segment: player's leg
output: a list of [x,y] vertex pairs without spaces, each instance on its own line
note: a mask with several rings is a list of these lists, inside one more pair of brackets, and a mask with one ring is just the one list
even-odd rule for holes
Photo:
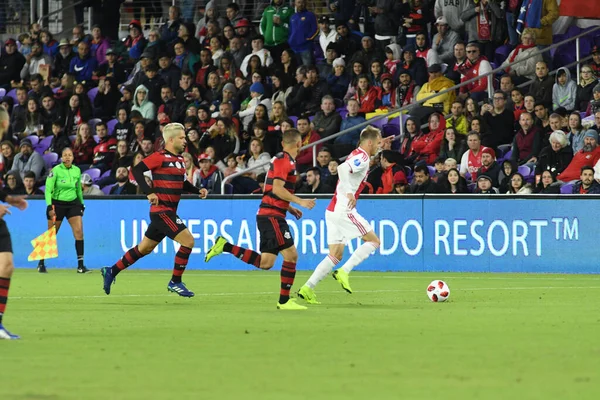
[[177,234],[173,239],[175,241],[181,245],[176,255],[172,277],[167,287],[170,292],[174,292],[183,297],[193,297],[194,293],[188,289],[182,281],[182,276],[188,263],[188,260],[194,246],[194,239],[190,231],[186,228]]
[[349,240],[359,237],[365,242],[358,247],[342,267],[333,272],[333,276],[348,293],[353,293],[349,283],[349,274],[353,268],[363,261],[373,252],[379,248],[380,243],[379,239],[375,234],[370,224],[359,214],[354,210],[350,213],[346,214],[343,222],[346,239]]
[[73,234],[75,241],[75,245],[77,257],[78,264],[77,271],[79,273],[87,273],[92,272],[84,266],[84,251],[83,228],[82,215],[71,215],[74,213],[83,211],[82,207],[76,206],[78,207],[71,207],[73,210],[68,217],[68,222],[72,229]]
[[205,257],[205,262],[207,262],[214,257],[223,253],[228,253],[233,255],[237,258],[244,262],[257,268],[265,269],[261,265],[261,254],[249,249],[229,243],[223,236],[219,236],[212,247],[208,251]]
[[284,258],[280,274],[280,295],[277,307],[278,309],[287,310],[303,310],[308,309],[305,307],[296,303],[295,299],[290,299],[290,292],[294,282],[296,273],[296,265],[298,257],[296,248],[293,244],[293,239],[291,246],[281,250],[280,253]]
[[19,336],[12,334],[5,329],[3,325],[3,316],[7,305],[8,295],[11,279],[14,269],[12,252],[8,252],[3,250],[0,254],[0,339],[19,339]]
[[[47,215],[47,226],[49,231],[54,225],[56,229],[57,234],[59,230],[62,223],[62,217],[59,219],[57,214],[55,221]],[[46,260],[42,259],[38,261],[37,271],[41,273],[47,273],[47,270],[45,265],[45,261]],[[57,212],[58,214],[58,211],[54,211]]]
[[[112,267],[102,267],[101,272],[103,279],[103,287],[106,294],[110,294],[111,287],[117,275],[123,270],[127,268],[141,258],[153,251],[153,250],[164,237],[164,236],[158,240],[158,236],[154,236],[155,231],[150,231],[151,224],[146,232],[146,234],[140,243],[127,251],[122,258],[115,263]],[[152,239],[148,237],[149,231],[153,238]]]

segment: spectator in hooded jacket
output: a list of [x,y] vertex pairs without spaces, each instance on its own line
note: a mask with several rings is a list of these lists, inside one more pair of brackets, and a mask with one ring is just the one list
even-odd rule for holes
[[4,50],[0,59],[0,87],[7,89],[11,89],[11,82],[13,81],[17,82],[21,80],[20,73],[26,61],[25,57],[21,53],[17,51],[16,41],[11,38],[4,42]]
[[567,111],[571,111],[575,110],[577,91],[577,85],[571,78],[570,71],[566,68],[563,67],[558,69],[555,77],[556,81],[553,87],[553,92],[552,96],[553,102],[553,109],[555,110],[560,107],[564,107]]
[[446,126],[445,118],[440,113],[432,113],[429,118],[429,133],[423,134],[416,138],[412,143],[412,148],[417,161],[425,161],[428,165],[432,165],[439,154],[442,142],[444,138],[444,133]]
[[[440,64],[433,64],[428,68],[429,76],[428,82],[423,85],[417,96],[417,101],[423,100],[454,86],[454,82],[442,75],[442,68]],[[454,89],[444,94],[441,94],[430,99],[424,102],[418,110],[414,110],[412,114],[421,118],[427,117],[434,112],[441,112],[445,115],[449,113],[456,96]]]
[[153,120],[156,116],[156,107],[149,99],[148,89],[144,85],[140,85],[135,89],[134,100],[134,104],[131,111],[139,111],[144,119],[149,120]]

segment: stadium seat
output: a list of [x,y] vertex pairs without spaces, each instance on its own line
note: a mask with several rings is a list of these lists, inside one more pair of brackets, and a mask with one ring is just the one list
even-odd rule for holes
[[370,125],[371,125],[382,130],[384,125],[385,125],[389,122],[387,122],[387,118],[382,118],[376,119],[374,118],[369,120]]
[[296,116],[289,116],[289,118],[294,124],[294,128],[297,124],[298,117]]
[[390,124],[385,124],[382,129],[383,137],[396,136],[400,135],[400,130],[398,125]]
[[112,135],[114,130],[114,128],[118,121],[117,119],[112,119],[107,122],[107,127],[108,135]]
[[15,103],[17,103],[17,100],[16,89],[13,89],[9,91],[6,95],[12,97]]
[[87,94],[92,104],[94,103],[94,100],[96,96],[98,93],[98,87],[93,87],[95,88],[90,89]]
[[50,146],[52,141],[53,136],[48,136],[40,141],[35,148],[36,151],[43,154]]
[[53,93],[57,94],[56,93],[60,90],[60,87],[57,87],[52,89]]
[[39,190],[40,190],[45,193],[45,185],[41,186],[40,185]]
[[70,134],[69,139],[71,142],[71,143],[75,143],[74,142],[76,139],[76,135],[71,135]]
[[234,188],[232,184],[226,183],[225,182],[224,189],[224,194],[233,194],[233,190]]
[[93,182],[95,182],[100,178],[101,174],[101,170],[97,168],[90,168],[83,173],[85,173],[91,176]]
[[502,162],[503,161],[510,160],[510,159],[512,155],[512,150],[509,150],[508,152],[504,154]]
[[4,97],[6,94],[6,89],[2,88],[0,88],[0,97]]
[[518,171],[525,179],[529,178],[531,174],[531,170],[528,166],[524,165],[522,165],[518,167]]
[[107,195],[110,194],[110,191],[114,185],[114,184],[112,185],[108,185],[104,187],[101,189],[103,193]]
[[512,46],[508,45],[503,45],[499,47],[496,49],[493,62],[498,66],[500,66],[506,59],[512,50]]
[[348,113],[347,109],[339,109],[338,113],[339,113],[343,120],[344,119],[347,117]]
[[434,167],[432,166],[428,166],[429,173],[431,177],[435,175],[436,173],[436,171]]
[[40,139],[39,138],[37,135],[31,135],[26,138],[30,140],[33,147],[34,148],[36,147],[39,142]]
[[572,194],[574,184],[568,183],[561,186],[560,191],[561,194]]
[[95,133],[95,125],[103,121],[99,118],[92,118],[94,119],[90,119],[87,123],[89,125],[91,134],[92,133]]
[[54,153],[49,153],[41,155],[43,157],[46,167],[47,171],[51,170],[58,160],[58,154]]
[[112,171],[111,170],[107,170],[107,171],[103,173],[100,177],[100,179],[106,178],[110,177]]
[[475,183],[471,183],[467,185],[468,192],[470,193],[474,193],[477,186],[477,184]]
[[98,135],[94,135],[93,138],[97,144],[98,142],[99,144],[100,139]]

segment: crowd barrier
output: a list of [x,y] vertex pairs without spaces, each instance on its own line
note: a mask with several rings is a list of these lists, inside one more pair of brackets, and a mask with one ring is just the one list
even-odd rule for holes
[[[600,213],[600,198],[592,196],[563,196],[525,197],[483,196],[363,196],[358,203],[358,210],[370,222],[382,242],[380,249],[359,267],[364,271],[416,271],[570,273],[600,273],[600,225],[597,217]],[[229,255],[215,258],[208,264],[203,262],[204,255],[219,234],[241,246],[257,249],[259,240],[255,222],[255,214],[260,201],[259,197],[246,197],[238,199],[182,199],[178,214],[187,225],[196,240],[188,268],[200,270],[246,270],[250,267]],[[93,269],[112,264],[128,249],[140,241],[149,223],[147,199],[127,199],[86,200],[84,222],[86,266]],[[298,270],[312,270],[327,253],[324,215],[330,196],[318,199],[315,209],[305,212],[302,220],[288,219],[299,253]],[[29,209],[5,217],[12,235],[16,266],[33,268],[37,264],[26,260],[32,248],[30,241],[45,230],[45,203],[41,200],[31,200]],[[135,269],[171,269],[177,247],[168,239],[158,245],[154,253],[136,263]],[[58,235],[59,258],[46,262],[49,267],[75,267],[76,259],[72,234],[66,220]],[[349,243],[345,258],[358,246],[359,239]]]

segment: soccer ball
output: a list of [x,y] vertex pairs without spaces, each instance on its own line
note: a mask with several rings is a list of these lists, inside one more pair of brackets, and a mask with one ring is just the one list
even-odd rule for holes
[[427,294],[429,298],[432,302],[443,302],[447,300],[450,294],[450,290],[448,286],[444,281],[438,280],[434,280],[428,285],[427,290]]

